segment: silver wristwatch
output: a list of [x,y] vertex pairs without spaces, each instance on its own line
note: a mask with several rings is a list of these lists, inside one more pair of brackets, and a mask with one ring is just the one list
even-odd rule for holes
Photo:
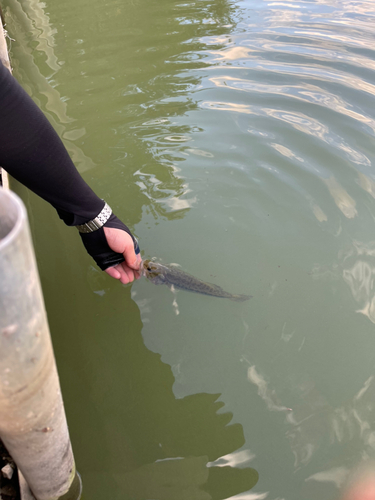
[[99,229],[107,222],[113,212],[107,203],[105,203],[104,207],[98,215],[94,219],[83,224],[75,226],[80,233],[90,233],[95,231]]

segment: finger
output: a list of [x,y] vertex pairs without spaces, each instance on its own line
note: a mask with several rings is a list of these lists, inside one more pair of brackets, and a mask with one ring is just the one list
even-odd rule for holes
[[134,274],[134,280],[136,280],[140,279],[141,275],[140,275],[139,271],[132,270]]
[[118,279],[123,284],[127,284],[133,281],[135,280],[133,279],[138,279],[137,274],[124,263],[122,263],[115,266],[106,269],[105,272],[110,276],[113,278]]
[[134,275],[134,271],[127,266],[123,264],[120,264],[118,269],[121,275],[120,280],[121,284],[127,284],[134,281],[135,277]]
[[140,254],[136,255],[134,249],[133,241],[131,240],[132,241],[128,244],[127,244],[123,253],[126,262],[129,267],[135,270],[139,270],[140,261],[141,259]]
[[110,228],[104,227],[104,233],[106,237],[108,245],[114,252],[121,253],[124,257],[126,262],[129,267],[135,270],[139,269],[141,258],[140,253],[136,254],[134,248],[134,243],[132,237],[126,232],[122,230],[115,228]]
[[140,278],[142,262],[142,258],[140,254],[137,254],[136,257],[136,265],[135,270],[136,268],[136,273]]
[[121,277],[121,273],[114,267],[109,267],[111,268],[107,268],[105,271],[108,275],[115,279],[120,279]]

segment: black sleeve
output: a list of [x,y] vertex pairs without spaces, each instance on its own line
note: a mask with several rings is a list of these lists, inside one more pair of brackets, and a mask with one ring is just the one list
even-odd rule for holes
[[[52,205],[66,224],[72,226],[82,224],[96,217],[104,206],[104,201],[99,198],[80,176],[62,142],[57,134],[43,113],[4,66],[0,63],[0,165],[16,179]],[[102,269],[123,261],[122,255],[111,251],[106,243],[103,228],[83,237],[85,247]],[[114,216],[106,223],[106,227],[116,227],[127,231],[133,238],[135,249],[139,252],[136,241],[126,226]],[[93,242],[100,239],[100,256],[96,255],[98,245]]]
[[63,220],[68,225],[78,225],[94,218],[102,210],[104,203],[84,181],[76,169],[59,137],[45,116],[5,67],[0,62],[0,165],[16,179],[54,206]]

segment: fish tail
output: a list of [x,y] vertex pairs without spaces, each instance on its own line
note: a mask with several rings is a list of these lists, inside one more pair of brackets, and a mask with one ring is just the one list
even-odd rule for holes
[[229,298],[232,300],[238,302],[243,302],[247,300],[248,300],[254,296],[248,295],[233,295]]

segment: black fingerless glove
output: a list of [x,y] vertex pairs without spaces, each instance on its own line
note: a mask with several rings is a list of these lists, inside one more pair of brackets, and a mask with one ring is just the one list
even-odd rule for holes
[[127,226],[112,213],[110,217],[103,227],[91,233],[80,233],[84,245],[87,251],[101,269],[104,270],[120,263],[125,260],[122,254],[117,253],[110,249],[104,231],[104,227],[120,229],[126,231],[133,239],[135,253],[139,254],[140,250],[137,241]]

